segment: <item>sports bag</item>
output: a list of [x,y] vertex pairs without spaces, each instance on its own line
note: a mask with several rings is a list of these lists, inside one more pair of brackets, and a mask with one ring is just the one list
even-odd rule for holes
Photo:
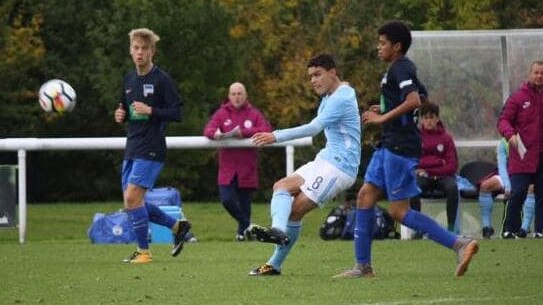
[[144,198],[145,202],[159,206],[181,206],[181,198],[179,190],[173,187],[161,187],[159,188],[155,188],[149,189],[146,193]]
[[97,213],[94,215],[92,224],[88,230],[88,235],[90,239],[91,243],[131,243],[136,240],[132,225],[128,218],[128,213],[120,211],[111,214]]
[[[354,237],[354,232],[356,216],[356,209],[352,209],[350,205],[340,205],[340,206],[333,208],[325,219],[324,223],[322,224],[319,232],[322,239],[327,240],[335,239],[352,240]],[[384,209],[378,206],[375,206],[375,221],[373,231],[373,239],[399,238],[400,234],[396,230],[396,226],[395,222],[386,209]]]
[[347,204],[343,204],[333,208],[325,218],[324,221],[320,227],[319,232],[320,237],[324,240],[330,240],[339,238],[343,233],[343,232],[347,218],[347,216],[351,210],[351,206]]

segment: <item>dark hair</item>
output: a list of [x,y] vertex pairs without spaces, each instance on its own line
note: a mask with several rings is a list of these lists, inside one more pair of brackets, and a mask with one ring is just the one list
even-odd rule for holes
[[439,116],[440,109],[438,105],[431,102],[424,102],[420,108],[420,115],[423,116],[427,114],[434,114],[437,116]]
[[411,32],[409,26],[405,23],[401,21],[390,21],[381,26],[378,30],[378,34],[381,35],[386,36],[386,38],[394,44],[399,42],[402,46],[401,51],[404,54],[406,54],[410,47],[412,40]]
[[313,67],[321,67],[327,70],[329,70],[333,68],[336,68],[336,64],[332,56],[328,54],[321,54],[317,56],[312,58],[307,65],[308,68]]

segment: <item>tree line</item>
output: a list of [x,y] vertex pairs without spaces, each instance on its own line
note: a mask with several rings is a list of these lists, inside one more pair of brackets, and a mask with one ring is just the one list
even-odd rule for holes
[[[287,1],[245,0],[126,0],[122,1],[100,0],[77,1],[57,0],[4,0],[0,5],[0,79],[0,130],[3,137],[95,137],[124,136],[125,129],[112,121],[113,112],[118,102],[123,75],[133,68],[128,52],[128,33],[131,28],[149,27],[161,36],[155,62],[171,74],[176,81],[185,105],[183,123],[170,124],[168,136],[199,136],[209,116],[226,96],[228,87],[235,80],[246,84],[251,102],[262,110],[275,128],[283,128],[308,122],[315,114],[319,102],[308,84],[305,65],[310,58],[318,53],[329,52],[337,58],[342,77],[356,88],[361,109],[378,97],[380,77],[385,68],[376,58],[376,28],[388,19],[400,19],[409,22],[414,30],[428,30],[538,28],[543,26],[543,3],[536,1],[483,0],[479,1],[453,0],[291,0]],[[122,151],[41,151],[28,153],[28,198],[30,202],[86,201],[120,200],[119,174]],[[179,187],[185,200],[195,201],[216,200],[216,152],[212,149],[199,150],[170,150],[159,184]],[[63,78],[77,90],[78,102],[75,111],[66,115],[56,116],[44,113],[37,104],[37,90],[42,83],[51,78]],[[257,194],[257,201],[267,200],[272,183],[284,174],[284,151],[280,149],[264,149],[261,154],[261,189]],[[316,137],[313,147],[297,148],[296,165],[307,162],[322,145],[323,137]],[[363,168],[378,132],[370,128],[365,130]],[[0,164],[16,164],[16,155],[11,152],[0,152]]]

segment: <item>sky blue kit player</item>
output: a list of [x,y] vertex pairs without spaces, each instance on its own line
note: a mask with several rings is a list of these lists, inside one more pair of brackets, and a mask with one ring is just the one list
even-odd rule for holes
[[163,166],[166,155],[166,129],[168,122],[181,120],[181,109],[182,103],[174,82],[168,74],[153,64],[152,59],[155,52],[155,46],[160,37],[147,28],[133,30],[129,33],[130,41],[130,54],[135,65],[136,69],[125,76],[119,106],[115,111],[114,118],[117,123],[127,122],[127,136],[121,175],[124,204],[125,209],[133,225],[138,246],[136,251],[123,262],[140,264],[152,262],[152,258],[148,242],[149,220],[171,229],[174,235],[174,243],[171,254],[176,257],[182,249],[186,234],[190,231],[190,224],[186,219],[178,220],[174,219],[156,206],[144,202],[144,197],[147,190],[153,187]]
[[415,230],[427,235],[430,239],[457,252],[456,276],[464,275],[472,258],[478,250],[478,244],[476,240],[462,238],[455,236],[426,215],[409,208],[409,198],[419,194],[415,172],[421,152],[421,136],[414,119],[414,113],[421,104],[421,96],[425,90],[418,80],[416,67],[412,61],[405,56],[411,44],[411,35],[409,27],[404,22],[390,21],[379,28],[378,56],[383,61],[389,63],[388,69],[381,82],[381,105],[371,107],[361,115],[364,124],[383,125],[383,131],[380,145],[374,153],[366,170],[363,184],[357,196],[356,223],[354,233],[354,249],[356,261],[354,268],[341,273],[334,277],[352,278],[357,277],[365,278],[375,276],[371,259],[372,233],[375,220],[374,206],[378,200],[385,198],[390,202],[389,211],[394,219]]
[[281,275],[281,266],[299,236],[304,215],[335,197],[338,193],[351,187],[356,180],[361,154],[361,124],[355,90],[349,85],[341,82],[337,75],[335,60],[328,54],[322,54],[311,59],[308,65],[308,72],[313,89],[321,98],[316,117],[309,123],[299,126],[266,133],[256,133],[252,138],[254,144],[258,147],[276,142],[282,142],[308,136],[313,136],[324,130],[326,141],[325,147],[316,155],[315,159],[298,168],[295,172],[281,179],[274,184],[270,210],[272,221],[271,228],[253,225],[251,232],[259,241],[275,243],[275,251],[268,261],[248,273],[253,276]]

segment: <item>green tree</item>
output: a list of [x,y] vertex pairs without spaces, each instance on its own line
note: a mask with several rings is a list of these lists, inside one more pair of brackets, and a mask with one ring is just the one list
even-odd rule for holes
[[[1,62],[2,79],[0,86],[10,86],[1,91],[10,95],[0,96],[1,100],[10,101],[12,114],[3,121],[6,136],[89,137],[124,136],[124,129],[113,122],[112,116],[118,102],[123,75],[133,68],[128,52],[128,31],[137,27],[150,27],[161,36],[156,62],[176,79],[185,104],[185,119],[183,123],[170,125],[169,135],[200,135],[210,110],[216,107],[225,94],[225,89],[239,73],[236,59],[240,46],[230,43],[228,32],[231,17],[212,0],[180,1],[153,1],[143,0],[123,1],[93,0],[81,2],[54,0],[29,0],[23,1],[11,0],[2,4],[3,18],[0,46],[4,52],[10,54],[10,61]],[[119,199],[118,172],[122,154],[118,151],[80,152],[34,152],[29,155],[29,199],[42,201]],[[211,149],[203,152],[172,150],[160,182],[183,188],[185,195],[190,196],[199,188],[200,181],[210,180],[203,168],[214,165],[214,153]],[[77,106],[73,112],[62,116],[45,114],[37,105],[37,92],[40,84],[51,78],[60,78],[69,82],[77,92]],[[84,180],[74,181],[71,177],[78,172]],[[214,184],[202,192],[207,195]],[[50,179],[53,172],[57,179]]]
[[39,73],[39,69],[43,62],[46,51],[40,33],[43,19],[41,15],[35,15],[28,11],[26,7],[28,1],[9,0],[0,5],[0,49],[3,59],[0,63],[0,74],[2,79],[0,83],[0,100],[3,106],[3,110],[0,114],[0,122],[3,134],[13,134],[24,135],[25,131],[18,128],[24,124],[34,126],[34,121],[27,119],[29,113],[37,114],[39,107],[34,88],[39,84],[35,77]]

